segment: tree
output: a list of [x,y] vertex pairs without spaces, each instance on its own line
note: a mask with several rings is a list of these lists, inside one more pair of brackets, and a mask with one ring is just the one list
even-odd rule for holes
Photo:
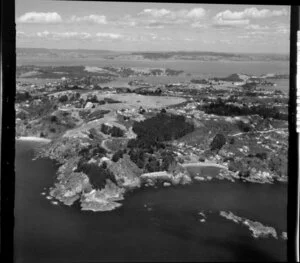
[[111,136],[114,137],[122,137],[124,134],[123,130],[115,126],[114,125],[110,131]]
[[155,157],[150,157],[148,160],[148,161],[145,168],[146,168],[148,172],[155,172],[160,170],[160,165],[159,161],[154,158]]
[[224,135],[222,134],[216,134],[216,135],[211,143],[210,147],[211,149],[211,151],[215,151],[215,150],[219,151],[225,144],[226,143],[226,139]]
[[68,96],[66,95],[61,95],[63,96],[59,97],[59,102],[64,103],[62,102],[67,102],[68,100]]
[[123,157],[123,151],[122,150],[118,150],[117,153],[116,151],[112,157],[112,161],[116,162],[121,158]]
[[166,113],[166,109],[164,108],[162,109],[161,109],[160,113],[165,114]]
[[164,155],[166,156],[163,156],[162,161],[162,167],[161,165],[162,170],[168,170],[169,167],[175,160],[172,154],[168,152]]

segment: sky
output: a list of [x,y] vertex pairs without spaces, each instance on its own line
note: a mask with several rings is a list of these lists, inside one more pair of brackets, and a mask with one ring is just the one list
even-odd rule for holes
[[290,14],[289,6],[238,5],[200,4],[115,2],[99,2],[28,0],[16,0],[16,17],[17,47],[51,48],[66,49],[88,49],[122,51],[205,51],[243,53],[276,53],[289,54]]

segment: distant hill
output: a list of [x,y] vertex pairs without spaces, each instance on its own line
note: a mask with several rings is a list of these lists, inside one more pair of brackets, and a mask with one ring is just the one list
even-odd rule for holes
[[84,58],[95,57],[104,58],[107,56],[115,56],[123,54],[122,52],[117,52],[106,50],[98,50],[76,49],[72,49],[68,50],[64,49],[56,49],[36,48],[17,48],[16,50],[16,54],[17,58],[71,58]]
[[284,61],[289,61],[289,54],[265,54],[233,53],[216,52],[194,51],[178,51],[176,52],[136,52],[132,53],[132,55],[145,57],[143,58],[148,59],[175,59],[198,60],[221,60],[244,61],[248,60],[253,61],[273,61],[277,60]]
[[86,59],[91,58],[118,59],[141,60],[145,59],[150,60],[163,60],[174,59],[189,60],[212,61],[224,61],[222,60],[231,61],[289,61],[289,54],[245,54],[217,52],[195,51],[184,51],[162,52],[126,52],[106,50],[71,49],[70,50],[62,49],[31,48],[16,48],[17,59],[28,58],[34,58],[36,59],[41,58],[45,59],[46,58],[67,58]]

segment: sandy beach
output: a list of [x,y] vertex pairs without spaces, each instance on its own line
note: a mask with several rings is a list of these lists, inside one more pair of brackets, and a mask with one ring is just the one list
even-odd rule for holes
[[46,138],[37,137],[31,136],[19,136],[21,137],[16,137],[16,140],[25,141],[41,142],[47,143],[51,142],[51,140]]
[[185,167],[214,167],[227,169],[227,167],[216,163],[210,162],[197,162],[195,163],[183,163],[182,166]]

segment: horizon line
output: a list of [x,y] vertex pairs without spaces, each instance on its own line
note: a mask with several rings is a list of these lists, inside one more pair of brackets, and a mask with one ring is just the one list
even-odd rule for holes
[[257,53],[251,52],[238,52],[218,51],[196,50],[175,50],[165,51],[159,50],[149,51],[151,50],[143,51],[121,50],[98,49],[78,48],[77,49],[73,48],[54,48],[34,47],[16,47],[16,51],[18,49],[35,49],[54,50],[68,50],[73,51],[71,50],[94,51],[100,51],[115,52],[134,53],[163,53],[182,52],[197,52],[212,53],[216,53],[235,54],[243,54],[260,55],[264,54],[265,55],[290,55],[290,53],[281,53],[255,52]]

